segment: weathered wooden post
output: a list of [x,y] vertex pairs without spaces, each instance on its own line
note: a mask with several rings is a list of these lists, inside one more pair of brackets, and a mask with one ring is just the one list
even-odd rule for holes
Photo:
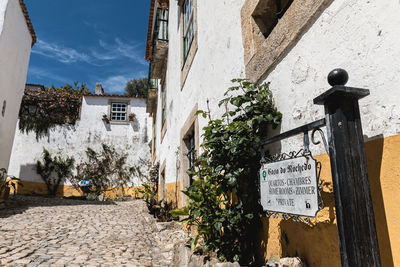
[[381,266],[379,250],[373,209],[364,146],[363,135],[359,109],[358,100],[369,95],[369,90],[349,87],[344,86],[349,78],[346,70],[336,69],[328,74],[328,82],[333,87],[313,100],[315,104],[323,104],[325,109],[330,158],[334,191],[340,251],[341,255],[342,266],[350,267]]

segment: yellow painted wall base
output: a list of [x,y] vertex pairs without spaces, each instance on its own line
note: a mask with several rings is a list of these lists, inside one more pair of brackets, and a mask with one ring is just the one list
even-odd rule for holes
[[168,183],[165,185],[166,199],[168,202],[170,201],[177,204],[178,208],[180,206],[181,202],[181,194],[179,193],[180,191],[180,182],[176,182],[178,183]]
[[[336,219],[335,207],[330,165],[328,154],[314,156],[322,165],[321,177],[324,181],[322,197],[324,202],[325,208],[320,211],[315,219],[312,219],[310,225],[272,218],[264,218],[262,238],[260,246],[266,258],[277,257],[298,256],[304,259],[309,266],[341,266]],[[382,265],[386,267],[400,266],[400,167],[400,135],[384,138],[379,138],[365,143],[369,176],[379,245]]]
[[[22,186],[17,185],[17,194],[24,195],[48,195],[47,187],[45,183],[26,181],[21,181]],[[113,199],[116,197],[125,196],[130,196],[133,198],[141,198],[143,195],[136,190],[142,187],[127,187],[123,188],[112,188],[108,189],[105,194],[106,198]],[[81,196],[83,195],[81,191],[76,189],[70,185],[59,185],[56,195],[58,197],[62,197]],[[13,194],[15,191],[11,190],[10,194]]]
[[[341,266],[341,262],[337,229],[334,196],[329,156],[326,154],[315,156],[315,159],[322,163],[321,178],[323,182],[322,198],[324,203],[324,208],[317,214],[316,218],[312,218],[310,224],[282,220],[278,218],[263,218],[263,227],[260,233],[259,246],[260,252],[264,254],[265,259],[296,256],[300,257],[311,267],[337,267]],[[400,135],[383,138],[378,137],[374,140],[365,143],[367,161],[376,226],[380,251],[382,266],[389,267],[400,266]],[[167,199],[174,200],[177,187],[175,183],[166,184]],[[179,193],[179,207],[181,207],[180,199],[183,193]]]

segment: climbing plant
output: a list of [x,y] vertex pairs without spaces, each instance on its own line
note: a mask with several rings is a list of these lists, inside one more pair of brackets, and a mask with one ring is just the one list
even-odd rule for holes
[[74,87],[68,84],[67,84],[60,88],[57,88],[53,86],[44,90],[25,90],[20,109],[19,116],[19,129],[23,132],[34,132],[37,139],[48,134],[50,129],[56,125],[61,124],[74,124],[78,118],[81,104],[81,96],[89,92],[84,82],[80,85],[76,82]]
[[65,159],[60,156],[56,156],[52,157],[49,151],[43,148],[42,159],[37,161],[36,166],[36,172],[40,175],[42,179],[45,183],[48,191],[48,195],[55,196],[57,192],[59,185],[64,182],[72,175],[72,171],[74,167],[74,163],[75,161],[73,157],[66,157]]
[[140,175],[145,171],[136,167],[128,166],[127,161],[127,153],[119,153],[115,148],[103,143],[102,145],[102,149],[98,152],[89,147],[86,150],[87,161],[79,163],[76,167],[77,174],[69,179],[75,188],[80,188],[80,183],[82,179],[90,180],[90,183],[93,189],[92,191],[98,196],[113,187],[123,187],[127,186],[131,179],[135,174]]
[[174,215],[188,215],[183,221],[190,226],[196,226],[198,235],[193,240],[192,244],[194,247],[200,238],[204,241],[203,251],[215,251],[220,259],[231,261],[239,261],[241,265],[259,265],[263,258],[257,253],[258,249],[259,231],[262,225],[260,219],[262,210],[259,201],[258,171],[260,167],[260,151],[253,145],[267,136],[269,127],[275,127],[280,123],[282,116],[275,106],[268,83],[257,85],[241,79],[234,79],[235,86],[229,88],[225,94],[225,98],[219,102],[219,106],[225,107],[226,112],[219,119],[212,119],[210,110],[197,113],[210,120],[204,129],[202,147],[204,151],[196,160],[195,169],[187,171],[196,178],[192,185],[184,192],[188,197],[188,205],[183,209],[173,211]]

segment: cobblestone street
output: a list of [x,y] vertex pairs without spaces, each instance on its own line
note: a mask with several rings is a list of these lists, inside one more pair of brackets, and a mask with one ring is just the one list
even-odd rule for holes
[[10,202],[11,207],[0,210],[0,266],[125,266],[168,266],[172,258],[174,244],[179,241],[185,241],[187,235],[172,223],[157,223],[153,216],[148,213],[145,203],[140,200],[121,202],[107,203],[76,200],[55,199],[38,197],[22,197],[18,196]]

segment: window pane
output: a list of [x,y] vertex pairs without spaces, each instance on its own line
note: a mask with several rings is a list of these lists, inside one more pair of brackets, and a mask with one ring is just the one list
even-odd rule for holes
[[192,14],[193,9],[193,5],[192,0],[186,0],[183,6],[183,30],[185,33],[191,16]]
[[111,120],[116,121],[126,121],[127,115],[127,103],[111,103],[111,115],[110,113]]
[[183,9],[183,52],[184,60],[186,60],[187,55],[190,49],[191,44],[194,38],[194,29],[193,8],[193,4],[192,0],[187,0],[184,2]]

